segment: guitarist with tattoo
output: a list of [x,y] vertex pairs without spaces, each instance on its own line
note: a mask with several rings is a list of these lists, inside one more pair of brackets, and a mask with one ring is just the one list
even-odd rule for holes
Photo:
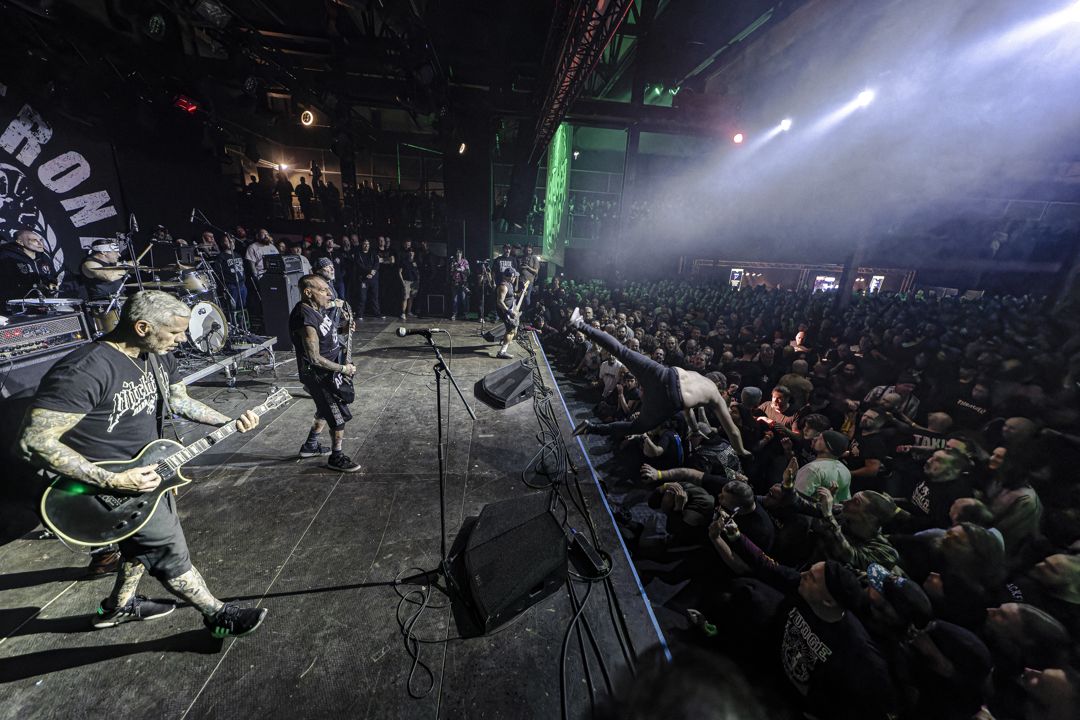
[[[93,463],[129,459],[136,456],[144,446],[160,437],[164,387],[172,411],[194,421],[219,426],[232,422],[230,418],[189,397],[176,372],[177,362],[171,351],[185,338],[191,310],[175,297],[159,291],[139,291],[124,306],[116,329],[97,341],[78,348],[59,361],[43,379],[19,438],[19,449],[35,466],[121,495],[151,491],[162,481],[153,464],[116,473]],[[142,575],[147,571],[175,595],[197,608],[204,615],[204,623],[215,637],[242,636],[253,632],[266,616],[267,609],[245,608],[216,599],[192,563],[172,493],[166,493],[142,529],[118,542],[122,561],[113,591],[101,603],[91,625],[106,629],[128,621],[157,619],[174,611],[174,603],[151,600],[135,592]],[[236,421],[236,430],[242,433],[257,427],[259,418],[249,410]]]
[[[356,367],[351,362],[339,363],[341,355],[333,291],[322,276],[310,274],[300,278],[299,287],[302,299],[293,309],[290,318],[290,335],[295,349],[300,381],[315,403],[315,417],[308,436],[299,453],[302,458],[324,455],[329,452],[328,468],[343,472],[356,472],[362,467],[342,452],[342,447],[345,424],[353,417],[349,408],[351,400],[343,396],[342,385],[351,390],[350,378],[355,375]],[[328,425],[332,433],[332,448],[328,451],[320,442],[321,432]]]
[[[505,331],[500,349],[495,357],[503,359],[509,359],[513,357],[509,352],[509,347],[514,338],[519,325],[520,299],[515,303],[514,292],[514,283],[519,273],[511,266],[506,266],[502,272],[502,281],[496,289],[496,311],[503,322]],[[523,293],[521,299],[525,298]]]

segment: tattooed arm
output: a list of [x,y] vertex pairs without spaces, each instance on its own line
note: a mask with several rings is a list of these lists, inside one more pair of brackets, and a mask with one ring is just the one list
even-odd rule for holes
[[186,393],[186,387],[182,382],[169,385],[170,394],[169,401],[173,411],[191,420],[205,424],[219,426],[230,422],[231,418],[217,411],[203,403],[192,398]]
[[313,365],[324,369],[336,372],[345,372],[348,367],[327,359],[322,356],[319,346],[319,339],[315,329],[310,326],[305,326],[303,340],[304,346],[308,361]]
[[[170,404],[174,411],[191,420],[205,424],[219,426],[227,424],[233,419],[194,399],[189,396],[183,383],[170,384]],[[237,430],[243,434],[259,425],[259,418],[253,411],[247,410],[237,420]]]
[[66,413],[36,408],[31,410],[29,418],[18,442],[20,453],[36,465],[71,478],[102,487],[117,490],[140,491],[151,490],[161,480],[152,468],[133,468],[121,473],[114,473],[95,465],[59,439],[86,415],[77,413]]

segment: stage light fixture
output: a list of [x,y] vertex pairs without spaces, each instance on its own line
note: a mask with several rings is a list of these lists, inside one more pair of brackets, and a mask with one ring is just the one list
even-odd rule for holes
[[866,107],[875,99],[875,91],[867,89],[859,93],[856,99],[858,107]]
[[198,106],[197,102],[186,96],[182,95],[178,95],[174,100],[173,105],[179,109],[189,114],[193,114],[198,111]]
[[458,154],[461,155],[465,154],[467,150],[467,145],[464,141],[459,144],[458,150]]
[[288,164],[283,163],[279,163],[281,164],[278,164],[278,170],[282,171],[286,171],[289,167]]
[[781,131],[788,131],[792,126],[792,120],[789,118],[784,118],[780,123],[779,127]]
[[742,144],[745,138],[743,133],[736,133],[733,137],[733,142],[736,144]]
[[315,116],[311,110],[304,110],[300,116],[300,121],[303,126],[308,127],[312,125],[315,120]]

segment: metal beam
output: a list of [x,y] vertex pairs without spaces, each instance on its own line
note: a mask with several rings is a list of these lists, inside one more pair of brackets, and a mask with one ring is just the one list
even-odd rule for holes
[[[586,0],[575,3],[567,20],[565,37],[558,44],[561,49],[555,64],[545,66],[553,69],[548,74],[547,88],[536,129],[535,138],[529,157],[529,163],[538,162],[558,127],[585,85],[586,80],[595,67],[604,49],[625,17],[634,0],[599,0],[595,3]],[[548,49],[554,45],[550,35]],[[562,20],[557,18],[553,22],[553,27]]]

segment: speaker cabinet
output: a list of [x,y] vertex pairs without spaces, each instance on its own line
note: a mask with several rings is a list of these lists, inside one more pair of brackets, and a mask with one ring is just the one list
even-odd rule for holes
[[262,298],[264,334],[278,337],[278,341],[273,345],[274,350],[285,351],[293,349],[289,331],[289,319],[292,309],[300,300],[298,285],[301,273],[272,274],[267,272],[259,280],[259,291]]
[[0,399],[31,397],[36,393],[41,380],[54,364],[79,346],[86,344],[90,340],[83,340],[66,347],[40,355],[24,358],[17,358],[7,361],[0,387]]
[[489,504],[482,509],[469,534],[463,554],[465,599],[484,633],[489,632],[555,592],[561,587],[567,576],[567,550],[566,537],[550,509],[550,496],[546,493],[535,493],[529,495]]
[[488,404],[499,409],[505,409],[518,404],[530,398],[533,392],[532,367],[528,360],[524,359],[512,363],[496,370],[483,377],[478,384],[478,396]]

